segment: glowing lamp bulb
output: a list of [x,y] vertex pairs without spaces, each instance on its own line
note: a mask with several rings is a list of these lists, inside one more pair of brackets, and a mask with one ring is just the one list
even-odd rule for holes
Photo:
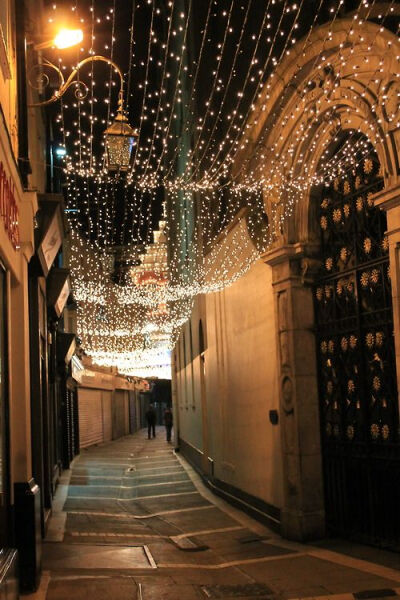
[[63,28],[59,32],[56,36],[53,41],[54,45],[59,49],[63,49],[71,47],[80,43],[83,39],[83,31],[80,29],[74,29],[74,30]]
[[62,158],[60,157],[65,157],[67,153],[65,148],[61,147],[57,147],[55,150],[55,152],[56,156]]

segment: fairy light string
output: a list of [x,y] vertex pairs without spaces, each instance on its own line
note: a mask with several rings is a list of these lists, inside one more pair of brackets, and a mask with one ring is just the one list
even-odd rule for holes
[[152,36],[154,35],[153,28],[155,9],[155,0],[148,0],[148,3],[151,3],[151,15],[149,31],[148,35],[147,54],[146,66],[144,82],[142,86],[143,87],[142,104],[138,130],[138,136],[133,159],[133,169],[134,169],[138,159],[138,154],[141,150],[143,122],[147,119],[147,112],[146,95],[149,82],[149,69],[151,58],[151,52]]
[[[305,184],[304,189],[306,189],[312,185],[320,184],[328,175],[327,169],[322,165],[321,169],[320,169],[323,174],[323,177],[319,174],[310,175],[309,181],[304,182]],[[340,166],[338,162],[335,166],[334,160],[331,159],[329,165],[331,170],[330,181],[335,177],[335,174]],[[312,126],[311,122],[307,130],[303,130],[302,135],[304,136],[308,134]],[[367,85],[369,86],[376,76],[373,72]],[[391,11],[392,3],[388,6],[385,17]],[[352,140],[356,134],[358,130],[354,130],[349,139]],[[270,159],[272,164],[277,163],[272,156]],[[313,165],[312,161],[309,170],[312,173]],[[350,26],[350,32],[353,28],[353,25]],[[352,46],[353,49],[356,39]],[[280,157],[281,162],[283,157]],[[358,25],[361,25],[360,21]],[[253,175],[254,178],[254,172]]]
[[[186,107],[186,114],[184,118],[185,119],[181,129],[183,133],[188,134],[192,136],[197,123],[195,112],[195,101],[196,95],[201,64],[205,45],[209,31],[210,18],[212,7],[212,2],[209,2],[201,40],[198,58],[195,62],[196,66],[194,74],[192,78],[192,85],[189,94],[189,101]],[[169,178],[174,165],[176,164],[177,158],[182,149],[184,137],[181,135],[173,151],[169,166],[166,169],[164,176],[164,180],[168,181]]]
[[157,94],[158,98],[158,101],[154,119],[152,135],[149,152],[143,167],[143,178],[145,179],[148,172],[155,147],[156,138],[159,138],[159,133],[163,126],[159,121],[160,114],[164,114],[163,102],[167,76],[168,56],[170,51],[171,37],[173,25],[173,17],[175,9],[175,5],[174,0],[171,0],[168,4],[170,11],[167,18],[168,22],[168,28],[166,40],[164,44],[165,48],[162,64],[162,70],[160,86]]
[[[297,199],[312,187],[351,169],[370,149],[358,139],[358,127],[352,127],[345,146],[333,157],[328,151],[329,133],[335,123],[334,117],[322,120],[331,104],[335,111],[336,97],[327,97],[308,122],[286,107],[286,83],[275,107],[275,114],[237,170],[231,174],[262,111],[283,60],[294,50],[301,59],[312,41],[312,34],[321,21],[320,12],[329,4],[321,0],[310,19],[310,25],[302,40],[296,41],[297,26],[305,7],[304,2],[275,1],[270,20],[265,9],[255,29],[246,26],[254,5],[233,0],[216,5],[210,0],[203,14],[197,57],[189,56],[186,42],[193,23],[190,5],[180,14],[173,2],[168,2],[163,18],[170,16],[164,31],[158,30],[159,0],[129,2],[129,52],[126,57],[126,108],[133,126],[138,126],[140,137],[134,152],[133,167],[125,180],[107,172],[99,137],[114,116],[116,81],[112,67],[104,91],[97,66],[92,61],[89,73],[80,74],[79,82],[89,75],[88,98],[63,98],[57,120],[67,155],[65,162],[66,204],[77,250],[72,249],[71,267],[79,305],[79,318],[87,347],[94,353],[112,349],[114,359],[130,356],[156,349],[162,337],[163,348],[171,349],[180,326],[189,317],[194,295],[213,292],[233,283],[259,258],[259,247],[265,248],[274,241],[274,218],[283,225],[293,212]],[[362,41],[358,34],[375,4],[361,1],[353,17],[354,26],[345,24],[344,41],[333,60],[324,54],[333,34],[343,2],[336,2],[326,23],[321,49],[309,72],[333,66],[332,84],[334,88],[345,76],[347,56],[359,58],[354,50]],[[110,56],[119,62],[121,32],[115,25],[122,6],[118,0],[106,11],[95,0],[79,1],[79,17],[89,23],[91,34],[89,53],[95,53],[94,46],[101,39]],[[295,165],[304,139],[310,139],[309,153],[324,144],[321,155],[310,156],[301,170]],[[270,194],[285,200],[283,210],[273,205],[269,223],[262,225],[265,198]],[[135,47],[135,23],[148,23],[146,50]],[[206,89],[201,89],[205,61],[209,58],[213,38],[217,45]],[[371,120],[369,137],[379,143],[384,135]],[[246,51],[247,68],[236,78],[233,72]],[[225,29],[220,36],[211,36],[224,11]],[[382,64],[370,70],[367,64],[365,72],[371,80],[379,78]],[[168,241],[159,245],[152,234],[163,230]],[[308,86],[298,92],[299,107],[307,100]],[[382,10],[381,25],[390,12],[393,2]],[[281,139],[292,120],[295,126],[285,141]],[[344,121],[337,124],[337,137],[347,126]],[[269,45],[262,39],[268,23]],[[354,78],[366,82],[361,68]],[[293,72],[295,78],[302,68],[301,62]],[[166,85],[167,73],[173,74],[173,80]],[[273,144],[267,149],[263,146],[270,138]],[[226,42],[231,34],[236,46]],[[124,266],[118,275],[118,260]],[[140,323],[135,322],[134,314],[140,315]],[[82,252],[91,258],[82,261]],[[204,106],[197,100],[204,97]]]
[[[235,116],[239,113],[240,97],[233,112],[233,118],[227,131],[226,135],[228,139],[232,128],[236,128],[236,134],[235,134],[230,147],[226,152],[226,158],[219,163],[217,158],[221,155],[222,147],[210,166],[211,178],[214,182],[225,169],[229,169],[229,165],[234,163],[236,155],[240,148],[240,141],[243,134],[243,130],[249,128],[248,124],[250,115],[262,87],[265,76],[270,68],[273,53],[280,29],[287,5],[285,4],[268,54],[262,68],[259,73],[259,80],[247,109],[241,120],[241,124],[236,124]],[[297,9],[296,15],[286,40],[280,56],[275,65],[276,69],[288,51],[287,48],[291,45],[293,33],[296,28],[304,2],[304,0],[302,0],[300,5]],[[318,13],[318,10],[309,32],[311,36],[311,31],[315,24]],[[274,70],[269,77],[273,78]],[[234,152],[233,156],[230,155]]]
[[163,160],[167,147],[172,122],[174,118],[174,111],[176,104],[178,95],[178,91],[181,84],[182,69],[187,50],[187,37],[189,22],[192,6],[192,0],[189,1],[187,14],[183,13],[179,15],[185,22],[182,38],[182,51],[179,57],[179,62],[178,69],[175,76],[176,78],[176,83],[172,99],[170,102],[171,108],[167,121],[167,125],[165,133],[163,136],[163,140],[162,147],[153,176],[156,180],[159,171],[164,169]]
[[[266,58],[262,71],[259,75],[259,82],[261,83],[262,79],[261,78],[264,74],[270,64],[271,58],[274,51],[275,47],[281,28],[282,22],[287,10],[288,6],[289,0],[285,0],[278,22],[276,26],[273,38],[269,45],[269,51]],[[238,112],[239,107],[241,102],[242,94],[244,95],[244,88],[238,93],[238,100],[234,109],[231,114],[233,118],[233,122],[235,122],[235,117]],[[225,139],[229,140],[230,130],[236,126],[231,122],[225,134]],[[199,171],[199,165],[196,165],[195,173]],[[210,177],[209,175],[205,177],[210,182]],[[250,80],[246,77],[246,81]],[[193,179],[193,175],[190,179]],[[248,72],[249,74],[250,68]]]
[[[320,60],[320,56],[324,56],[325,46],[326,42],[331,40],[333,24],[336,19],[339,9],[342,3],[341,1],[338,5],[335,16],[324,38],[322,51],[319,54],[314,61],[312,72],[324,67],[324,61],[318,65],[318,61]],[[271,127],[267,129],[258,141],[258,147],[254,149],[253,157],[250,159],[255,160],[258,156],[259,147],[261,148],[261,152],[266,139],[271,131]],[[359,17],[358,11],[361,9],[361,4],[357,12],[353,17],[353,21],[346,33],[346,40],[348,40],[354,27],[354,21],[358,21]],[[310,131],[313,126],[313,122],[309,122],[308,129],[309,130],[296,132],[303,137]],[[237,176],[238,180],[248,164],[248,160],[243,163]],[[356,42],[354,37],[349,53],[353,53]],[[308,91],[307,87],[305,87],[301,96],[301,100],[304,99]],[[286,124],[283,120],[280,124],[281,131],[281,135]],[[258,176],[253,173],[249,176],[254,180],[258,180]],[[390,11],[390,5],[387,9],[386,14]],[[340,71],[335,76],[338,80]],[[274,166],[276,161],[271,156]],[[371,10],[375,0],[373,0],[370,10]],[[346,47],[346,44],[342,44],[343,47]],[[345,67],[345,62],[341,64]],[[328,66],[330,64],[328,60],[327,62]],[[366,3],[362,2],[364,6]]]

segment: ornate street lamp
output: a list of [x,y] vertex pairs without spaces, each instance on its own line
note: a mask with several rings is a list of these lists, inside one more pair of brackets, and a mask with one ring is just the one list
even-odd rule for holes
[[[121,71],[117,64],[110,59],[99,55],[95,55],[86,58],[79,62],[71,72],[66,81],[62,72],[59,67],[47,60],[43,60],[43,66],[48,68],[56,72],[59,80],[59,86],[48,100],[33,104],[30,106],[45,106],[53,103],[59,100],[70,87],[75,86],[75,95],[80,100],[86,97],[89,90],[87,85],[81,80],[75,80],[80,70],[84,65],[98,61],[106,63],[113,67],[120,77],[120,87],[117,113],[114,120],[105,132],[105,141],[107,156],[107,168],[111,171],[124,171],[128,170],[130,164],[132,147],[135,145],[138,134],[130,125],[126,116],[124,109],[124,79]],[[50,79],[46,74],[41,73],[39,82],[41,87],[45,87],[49,85]],[[31,87],[36,87],[30,80]]]
[[138,134],[130,125],[123,109],[123,92],[121,89],[119,97],[117,114],[113,122],[105,131],[105,143],[107,154],[107,166],[109,171],[127,171],[131,162],[131,154],[133,146],[135,145]]

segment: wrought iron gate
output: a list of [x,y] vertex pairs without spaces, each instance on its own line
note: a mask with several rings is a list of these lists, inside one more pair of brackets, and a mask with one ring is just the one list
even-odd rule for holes
[[374,207],[373,194],[383,187],[379,164],[371,146],[368,158],[360,159],[358,165],[324,189],[320,201],[318,216],[321,239],[322,269],[315,287],[320,406],[327,528],[329,533],[383,546],[400,547],[400,452],[392,306],[385,213]]

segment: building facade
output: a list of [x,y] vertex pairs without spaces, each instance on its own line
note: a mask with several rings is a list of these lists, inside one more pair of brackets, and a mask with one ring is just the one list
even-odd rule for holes
[[183,329],[174,352],[174,399],[179,422],[178,441],[180,448],[216,491],[278,529],[286,537],[300,540],[315,539],[329,533],[381,545],[398,547],[400,524],[398,512],[400,460],[398,390],[400,333],[398,295],[399,278],[398,251],[400,214],[399,41],[389,28],[377,23],[378,5],[360,25],[350,17],[316,29],[306,41],[299,40],[275,72],[275,83],[262,91],[234,166],[235,174],[274,172],[281,178],[287,174],[307,182],[326,158],[355,147],[355,160],[324,185],[297,187],[295,202],[272,185],[265,195],[265,210],[274,241],[242,278],[224,291],[197,299],[191,319]]
[[74,426],[67,388],[68,372],[75,347],[75,334],[64,331],[63,312],[70,295],[68,271],[63,266],[62,248],[65,233],[61,195],[47,194],[52,189],[47,162],[47,118],[43,110],[30,106],[41,99],[41,90],[29,87],[27,73],[41,60],[34,48],[34,42],[43,31],[43,2],[5,0],[0,7],[0,301],[1,322],[0,347],[1,378],[0,423],[0,561],[8,572],[6,585],[12,597],[18,596],[18,588],[30,592],[38,586],[41,572],[41,545],[60,473],[79,450],[78,444],[73,444]]
[[120,375],[115,368],[101,367],[92,364],[91,359],[85,357],[81,360],[74,357],[72,367],[72,377],[76,385],[77,399],[77,410],[79,427],[78,436],[80,449],[86,448],[96,444],[109,442],[135,432],[141,428],[142,415],[140,395],[147,387],[147,381],[139,378]]
[[[19,492],[23,489],[35,492],[35,484],[32,478],[32,457],[29,332],[29,300],[28,265],[34,252],[34,217],[38,209],[37,194],[33,189],[42,187],[44,180],[44,164],[29,165],[28,140],[26,135],[28,119],[26,104],[25,88],[20,86],[21,77],[24,77],[24,55],[23,48],[24,16],[21,12],[21,6],[7,0],[1,5],[0,66],[0,186],[1,222],[0,228],[1,296],[1,380],[0,425],[1,449],[0,468],[1,472],[0,533],[0,547],[4,548],[2,558],[11,552],[6,549],[18,546],[17,518],[19,507]],[[38,122],[37,131],[42,127]],[[21,33],[17,35],[18,25]]]

